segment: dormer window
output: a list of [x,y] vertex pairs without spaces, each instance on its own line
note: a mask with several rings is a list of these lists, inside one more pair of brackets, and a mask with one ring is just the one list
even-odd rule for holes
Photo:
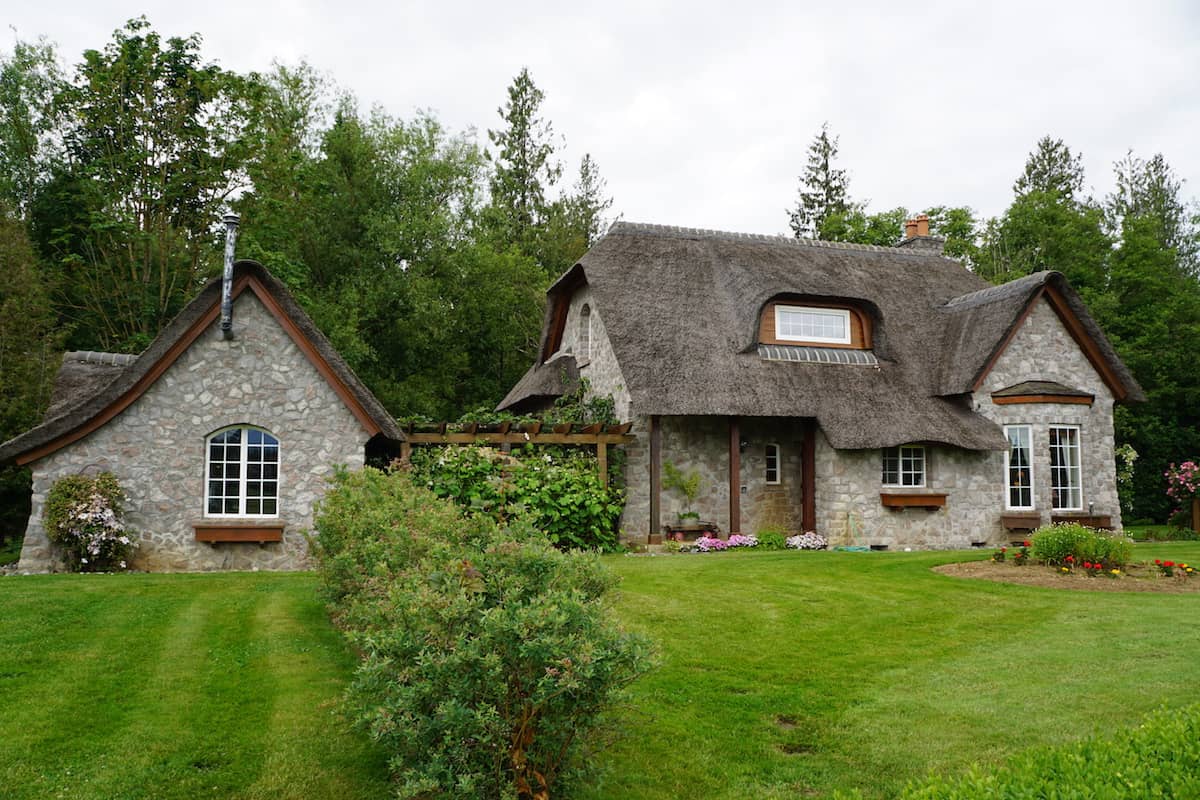
[[809,306],[775,305],[775,335],[780,341],[847,345],[851,344],[850,321],[850,313],[848,309],[810,307]]

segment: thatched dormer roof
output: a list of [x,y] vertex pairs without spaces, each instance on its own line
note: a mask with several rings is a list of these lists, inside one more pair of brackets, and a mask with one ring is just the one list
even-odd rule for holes
[[[165,328],[142,354],[135,356],[104,353],[67,353],[56,379],[51,405],[41,425],[0,445],[0,462],[30,463],[84,436],[127,408],[218,318],[221,295],[221,278],[211,281]],[[257,296],[340,396],[370,435],[380,435],[397,442],[404,438],[396,423],[370,391],[365,387],[280,281],[255,261],[243,260],[234,264],[234,298],[248,290]]]
[[[815,417],[833,446],[842,449],[877,448],[911,442],[941,443],[972,449],[1003,449],[1007,444],[999,427],[969,409],[968,395],[1039,293],[1031,287],[1053,285],[1063,306],[1082,320],[1082,328],[1095,336],[1119,398],[1138,399],[1140,390],[1060,274],[1043,273],[1018,286],[993,287],[953,260],[927,250],[856,245],[619,222],[550,289],[542,343],[552,342],[563,317],[562,305],[581,284],[590,287],[637,414]],[[758,345],[759,316],[767,301],[782,295],[848,303],[873,316],[875,364],[762,358]],[[519,383],[501,407],[514,407],[526,399]]]

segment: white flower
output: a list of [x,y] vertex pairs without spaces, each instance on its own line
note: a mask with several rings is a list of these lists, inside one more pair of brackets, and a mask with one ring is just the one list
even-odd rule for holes
[[88,563],[88,559],[84,558],[81,558],[80,560],[82,564],[86,564]]

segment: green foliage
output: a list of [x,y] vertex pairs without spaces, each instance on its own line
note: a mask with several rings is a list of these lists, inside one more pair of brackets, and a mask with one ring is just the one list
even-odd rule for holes
[[1108,567],[1124,567],[1132,560],[1133,542],[1127,537],[1095,530],[1076,523],[1063,523],[1040,528],[1032,534],[1032,557],[1048,565],[1064,565],[1069,557],[1079,564],[1085,561],[1101,563]]
[[1096,736],[1077,743],[1051,748],[1038,748],[1011,759],[1002,769],[974,768],[961,778],[932,777],[924,783],[909,785],[901,800],[982,800],[993,798],[1055,798],[1059,800],[1097,800],[1101,798],[1156,798],[1181,800],[1200,796],[1200,704],[1176,708],[1164,708],[1148,716],[1140,725],[1113,735]]
[[678,490],[684,498],[689,509],[699,495],[702,479],[698,469],[685,473],[672,462],[666,461],[663,465],[662,487],[669,490],[674,489]]
[[[651,648],[643,637],[623,632],[611,619],[605,600],[616,581],[594,556],[556,551],[544,538],[528,528],[502,529],[483,517],[463,522],[454,507],[399,474],[339,475],[317,513],[315,555],[337,615],[364,657],[349,691],[356,722],[389,751],[399,797],[493,798],[561,794],[592,764],[587,755],[603,713],[623,686],[648,669]],[[389,519],[391,523],[380,542],[361,541]],[[363,526],[358,516],[377,521]]]
[[10,55],[0,57],[0,204],[9,206],[20,213],[27,212],[40,186],[46,179],[50,170],[63,159],[54,133],[60,123],[59,112],[54,106],[54,97],[62,91],[65,82],[60,70],[54,46],[43,38],[33,43],[17,40]]
[[786,549],[786,541],[787,537],[785,532],[774,528],[768,528],[757,531],[755,535],[758,541],[758,548],[761,550],[782,550]]
[[52,180],[43,183],[30,209],[42,255],[61,272],[60,303],[67,318],[79,322],[70,344],[79,348],[138,350],[144,347],[219,266],[211,230],[230,193],[234,191],[249,153],[245,132],[253,120],[246,80],[201,59],[199,36],[164,39],[141,17],[126,24],[102,50],[87,50],[73,77],[54,97],[54,108],[63,114],[60,133],[69,158],[54,168]]
[[623,505],[623,496],[619,489],[601,485],[595,458],[580,452],[539,450],[529,446],[521,454],[506,456],[488,448],[453,447],[437,448],[414,449],[412,459],[414,480],[427,487],[440,497],[451,499],[466,509],[488,515],[500,521],[520,521],[541,529],[551,543],[560,548],[612,551],[618,547],[617,525]]
[[95,476],[71,475],[58,479],[48,492],[43,510],[43,522],[48,538],[63,549],[67,567],[73,571],[94,572],[123,570],[128,567],[127,561],[134,548],[130,533],[121,521],[125,496],[115,476],[109,472],[101,472]]
[[848,179],[846,170],[832,166],[838,154],[838,137],[830,137],[828,133],[828,123],[824,123],[808,149],[808,160],[804,171],[800,178],[799,196],[795,208],[788,211],[790,227],[797,238],[817,238],[821,236],[823,223],[831,215],[844,214],[851,209],[848,197]]

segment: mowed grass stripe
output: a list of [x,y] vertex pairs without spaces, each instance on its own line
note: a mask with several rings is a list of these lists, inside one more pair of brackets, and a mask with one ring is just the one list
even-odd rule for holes
[[6,709],[3,740],[5,789],[17,796],[44,797],[64,793],[70,797],[101,775],[118,770],[125,756],[110,745],[138,709],[129,699],[143,684],[161,646],[157,625],[175,615],[171,604],[143,596],[140,592],[111,591],[115,579],[109,576],[68,576],[33,581],[43,589],[35,624],[16,626],[12,633],[23,638],[21,650],[38,653],[19,685],[5,688],[5,697],[21,698]]
[[353,662],[323,614],[312,575],[230,575],[57,576],[0,580],[0,606],[13,613],[0,650],[0,676],[21,673],[5,682],[8,713],[0,714],[0,775],[5,775],[5,798],[80,798],[377,797],[388,793],[382,759],[342,726],[330,725],[340,690]]

